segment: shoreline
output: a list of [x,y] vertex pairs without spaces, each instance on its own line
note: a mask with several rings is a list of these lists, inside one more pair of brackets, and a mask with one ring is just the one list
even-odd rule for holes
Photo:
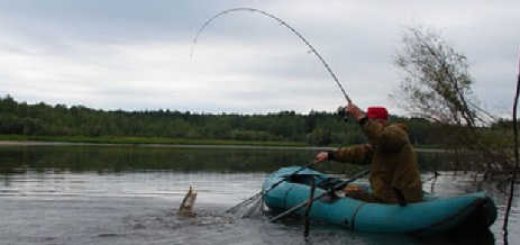
[[[0,140],[0,147],[17,146],[123,146],[144,147],[148,147],[180,148],[200,148],[223,149],[235,148],[236,149],[260,149],[283,150],[291,149],[298,150],[331,150],[337,148],[332,146],[311,146],[277,145],[233,144],[168,144],[146,143],[102,143],[80,142],[50,141],[39,141],[29,140],[25,141],[21,140]],[[444,149],[426,148],[420,148],[420,147],[415,150],[420,153],[445,153],[448,151]]]
[[305,146],[277,145],[257,145],[253,144],[249,145],[245,144],[168,144],[146,143],[101,143],[79,142],[72,142],[50,141],[27,141],[5,140],[0,140],[0,147],[15,146],[123,146],[144,147],[148,147],[181,148],[213,148],[217,149],[220,148],[224,149],[228,148],[247,149],[278,149],[282,150],[287,149],[295,149],[318,150],[329,150],[335,148],[333,147]]

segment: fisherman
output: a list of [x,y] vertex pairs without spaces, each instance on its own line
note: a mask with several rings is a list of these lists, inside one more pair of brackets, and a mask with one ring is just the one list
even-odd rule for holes
[[353,117],[361,126],[364,133],[368,137],[369,144],[358,145],[340,148],[333,151],[325,151],[319,152],[316,156],[316,162],[322,162],[330,160],[359,164],[371,164],[370,169],[371,173],[369,179],[372,192],[370,193],[362,190],[355,185],[349,185],[344,189],[347,196],[369,202],[394,203],[399,203],[402,207],[409,203],[418,202],[422,200],[422,186],[419,173],[416,154],[409,140],[406,125],[398,123],[388,124],[388,111],[383,107],[369,107],[366,114],[353,103],[349,103],[345,110],[347,114]]

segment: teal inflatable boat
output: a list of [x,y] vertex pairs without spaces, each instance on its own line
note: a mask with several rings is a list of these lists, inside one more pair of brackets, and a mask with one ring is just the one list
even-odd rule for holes
[[[366,232],[391,233],[429,234],[467,229],[474,231],[478,229],[487,229],[496,219],[496,208],[493,201],[483,191],[451,197],[441,197],[425,194],[424,201],[403,206],[395,204],[369,203],[347,197],[330,197],[316,200],[309,211],[309,218],[314,221],[321,221],[342,226],[350,230]],[[310,184],[313,178],[316,185],[314,196],[322,195],[332,185],[341,181],[311,169],[303,169],[297,166],[283,168],[269,175],[264,182],[262,190],[266,191],[264,198],[265,204],[274,212],[282,212],[308,200],[310,195]],[[295,215],[303,215],[305,211],[305,206],[295,211]]]

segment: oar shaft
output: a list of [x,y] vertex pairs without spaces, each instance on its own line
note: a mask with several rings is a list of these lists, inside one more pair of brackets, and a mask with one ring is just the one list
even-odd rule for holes
[[310,228],[310,224],[309,215],[312,207],[315,189],[316,187],[316,182],[314,178],[312,178],[311,181],[311,185],[309,201],[308,200],[306,211],[305,209],[304,222],[304,237],[307,238],[309,234]]

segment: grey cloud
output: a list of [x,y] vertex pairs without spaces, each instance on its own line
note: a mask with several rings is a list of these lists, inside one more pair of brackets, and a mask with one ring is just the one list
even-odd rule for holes
[[[60,87],[61,91],[84,91],[83,95],[76,97],[52,94],[51,89],[42,95],[36,95],[26,88],[15,84],[30,84],[38,81],[18,80],[14,74],[24,74],[32,70],[22,65],[12,71],[0,70],[0,78],[10,78],[12,82],[0,84],[0,90],[19,95],[26,99],[37,98],[44,100],[59,101],[60,96],[69,103],[83,103],[101,108],[144,109],[163,108],[189,110],[260,112],[293,109],[304,112],[310,109],[335,108],[344,101],[333,81],[319,62],[302,42],[285,28],[262,16],[245,13],[234,13],[217,20],[204,31],[195,54],[195,60],[202,64],[200,70],[193,68],[193,73],[203,73],[204,81],[187,80],[185,66],[179,62],[159,67],[158,62],[171,62],[166,57],[188,55],[192,37],[205,20],[222,10],[246,5],[266,10],[284,19],[304,35],[325,58],[353,98],[361,104],[390,104],[386,95],[396,88],[401,78],[392,63],[404,28],[410,23],[425,23],[441,30],[444,37],[456,48],[468,56],[476,83],[475,91],[483,103],[508,105],[516,67],[519,31],[516,25],[520,20],[515,10],[520,5],[516,1],[493,3],[466,1],[419,2],[405,1],[384,2],[376,1],[332,1],[327,3],[299,1],[180,1],[158,0],[149,1],[119,0],[68,1],[64,0],[36,1],[21,0],[17,1],[0,1],[0,52],[41,59],[58,60],[57,65],[71,65],[72,72],[56,72],[62,67],[48,67],[48,86]],[[145,59],[137,57],[147,52],[124,53],[119,46],[149,49],[151,44],[166,46],[170,43],[186,48],[186,54],[177,49],[171,53]],[[200,83],[208,84],[208,88],[193,87],[214,92],[211,96],[186,95],[186,89],[171,85]],[[202,47],[209,46],[218,49],[223,44],[222,50],[235,46],[221,57],[210,57]],[[101,81],[119,81],[132,80],[137,84],[120,84],[108,86]],[[257,49],[250,57],[239,48]],[[238,77],[229,84],[219,82],[233,75]],[[75,86],[59,86],[60,82],[69,79]],[[147,88],[140,85],[153,83],[155,87]],[[57,74],[67,77],[52,78]],[[163,69],[172,69],[170,75]],[[162,88],[160,81],[165,81]]]

